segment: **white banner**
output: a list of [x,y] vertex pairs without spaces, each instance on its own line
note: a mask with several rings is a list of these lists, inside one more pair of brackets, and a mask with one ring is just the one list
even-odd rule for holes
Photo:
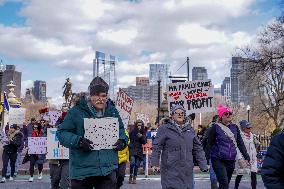
[[210,80],[199,80],[195,81],[178,83],[172,83],[168,85],[167,86],[167,95],[168,105],[169,111],[174,105],[178,104],[182,105],[186,110],[187,114],[196,113],[209,112],[213,112],[214,110],[214,88]]
[[48,128],[47,131],[47,154],[46,159],[69,159],[69,149],[65,147],[60,144],[56,135],[57,128]]
[[15,124],[23,124],[24,121],[25,123],[25,115],[26,109],[24,108],[10,108],[9,113],[9,123],[10,125]]
[[46,154],[47,152],[47,137],[28,137],[28,154]]
[[131,113],[134,102],[132,98],[130,97],[124,92],[120,89],[119,90],[117,94],[116,107],[118,111],[123,122],[125,128],[127,128]]
[[94,150],[108,149],[112,149],[114,144],[116,143],[119,138],[119,125],[118,118],[108,117],[104,118],[102,118],[92,119],[84,118],[84,125],[85,133],[84,137],[92,141],[93,142],[92,146],[94,147]]
[[149,117],[147,114],[140,113],[136,113],[136,120],[142,120],[144,124],[145,125],[150,122]]

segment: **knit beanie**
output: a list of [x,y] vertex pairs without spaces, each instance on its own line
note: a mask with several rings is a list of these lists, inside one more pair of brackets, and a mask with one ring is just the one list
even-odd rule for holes
[[90,92],[91,97],[92,96],[96,94],[103,93],[108,93],[109,87],[109,86],[102,78],[97,76],[97,77],[94,78],[90,84],[89,88]]
[[171,115],[173,115],[176,110],[179,109],[183,110],[185,114],[186,112],[186,111],[183,106],[182,106],[178,104],[176,105],[174,105],[171,109]]
[[223,114],[227,112],[231,112],[232,114],[232,110],[227,107],[220,105],[218,107],[218,114],[219,118],[222,118]]

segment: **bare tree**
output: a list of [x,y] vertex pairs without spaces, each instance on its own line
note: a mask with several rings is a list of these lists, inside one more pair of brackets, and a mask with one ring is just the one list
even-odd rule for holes
[[259,97],[260,106],[259,113],[266,113],[273,121],[275,128],[279,128],[283,126],[284,120],[284,51],[284,17],[281,17],[266,26],[263,30],[258,36],[257,43],[252,47],[248,47],[241,49],[241,54],[245,60],[245,74],[249,84],[248,88],[253,88],[252,97]]

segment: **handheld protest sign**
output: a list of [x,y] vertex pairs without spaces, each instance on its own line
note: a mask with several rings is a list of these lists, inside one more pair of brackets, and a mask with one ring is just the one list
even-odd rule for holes
[[123,90],[119,89],[118,94],[117,92],[116,107],[119,113],[125,128],[127,128],[128,124],[131,114],[132,109],[134,102],[132,98],[126,94]]
[[47,131],[47,154],[46,159],[69,159],[69,149],[61,145],[56,135],[57,128],[48,128]]
[[119,125],[118,118],[110,117],[107,117],[103,118],[98,118],[94,119],[84,118],[84,126],[85,132],[84,137],[92,141],[93,143],[92,145],[94,149],[93,150],[109,149],[113,149],[113,145],[116,143],[119,138]]
[[170,111],[173,106],[177,105],[178,104],[182,106],[186,109],[188,115],[189,114],[194,113],[213,112],[214,110],[214,88],[210,80],[199,80],[195,81],[178,83],[172,83],[168,85],[167,86],[167,91],[168,107]]
[[46,154],[47,152],[47,137],[28,137],[28,154]]

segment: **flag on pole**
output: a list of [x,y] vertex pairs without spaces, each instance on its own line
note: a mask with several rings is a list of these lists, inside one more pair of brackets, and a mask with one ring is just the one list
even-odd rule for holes
[[4,100],[3,105],[6,110],[9,111],[10,107],[6,94],[6,92],[4,92]]

